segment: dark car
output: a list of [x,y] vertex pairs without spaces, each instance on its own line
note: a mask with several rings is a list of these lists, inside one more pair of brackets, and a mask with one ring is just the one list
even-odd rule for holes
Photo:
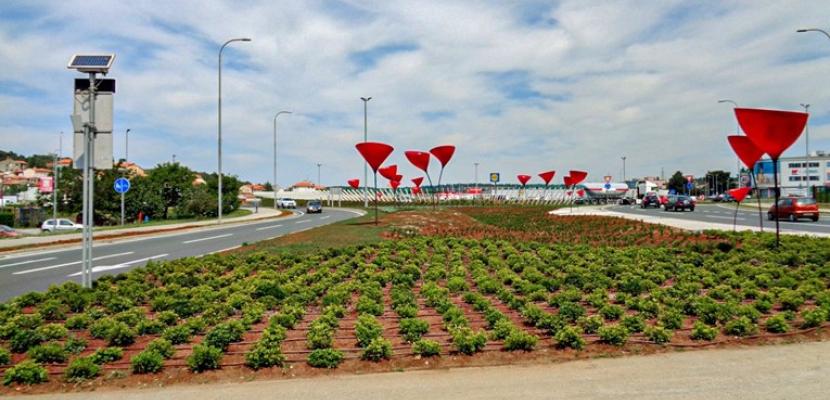
[[322,213],[322,205],[321,201],[317,200],[312,200],[307,203],[307,213]]
[[691,197],[683,195],[669,195],[664,205],[666,211],[686,211],[684,210],[694,211],[695,206],[695,202]]
[[[786,218],[793,222],[794,222],[801,218],[810,218],[813,222],[818,221],[819,217],[819,209],[815,199],[809,198],[785,198],[778,201],[777,218]],[[774,205],[768,209],[768,219],[773,220],[776,218]]]
[[652,207],[659,208],[661,204],[660,201],[659,197],[655,194],[648,194],[643,197],[643,198],[641,202],[641,208],[647,208]]

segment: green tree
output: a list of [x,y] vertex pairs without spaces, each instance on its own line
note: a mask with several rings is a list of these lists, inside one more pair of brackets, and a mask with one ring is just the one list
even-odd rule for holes
[[158,191],[164,205],[163,212],[163,218],[167,219],[168,215],[168,210],[172,207],[177,209],[185,203],[188,192],[192,189],[192,184],[196,174],[193,171],[179,163],[164,163],[158,165],[148,173],[149,185]]
[[[223,213],[229,213],[239,208],[239,201],[238,197],[239,189],[242,185],[242,183],[236,176],[230,175],[223,175]],[[203,177],[207,184],[208,192],[212,194],[215,203],[218,190],[218,175],[214,173],[209,174],[204,174]]]
[[674,189],[677,193],[685,193],[685,186],[687,181],[681,171],[676,171],[669,180],[668,185],[668,189],[670,190]]

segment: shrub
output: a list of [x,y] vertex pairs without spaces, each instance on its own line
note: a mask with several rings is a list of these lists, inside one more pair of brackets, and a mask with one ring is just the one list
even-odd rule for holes
[[137,374],[154,373],[161,371],[163,367],[164,358],[161,355],[153,351],[149,351],[145,350],[131,358],[132,372]]
[[86,329],[92,322],[92,318],[85,314],[79,314],[71,316],[67,319],[65,323],[65,327],[69,329],[76,330]]
[[468,327],[455,328],[451,333],[453,345],[456,351],[464,354],[471,355],[482,350],[486,343],[486,335],[482,332],[474,332]]
[[711,341],[715,339],[718,333],[716,328],[707,326],[707,325],[700,321],[696,321],[693,326],[691,333],[691,339],[696,340],[702,340]]
[[575,322],[579,318],[585,315],[585,309],[581,306],[575,303],[567,301],[560,304],[558,314],[562,316],[566,321],[571,322]]
[[597,315],[592,315],[594,316],[580,318],[578,322],[579,325],[585,333],[591,334],[596,333],[598,329],[602,326],[604,322],[603,318]]
[[66,361],[68,357],[68,355],[64,348],[60,344],[53,342],[36,346],[29,349],[27,353],[28,357],[40,363],[62,363]]
[[436,356],[440,354],[441,349],[440,345],[437,341],[426,339],[421,339],[413,343],[412,349],[413,353],[419,355],[423,357],[427,357]]
[[264,343],[259,343],[254,346],[250,352],[246,353],[245,357],[246,361],[246,365],[256,370],[257,369],[275,366],[279,366],[283,365],[285,358],[280,349],[279,345],[272,345]]
[[70,336],[64,343],[64,348],[68,353],[73,354],[79,354],[85,350],[88,344],[85,339],[74,336]]
[[661,344],[669,342],[673,336],[673,332],[661,326],[653,326],[645,328],[645,336],[651,341],[655,343]]
[[208,345],[196,344],[193,348],[191,355],[187,357],[186,361],[190,370],[194,372],[200,372],[219,368],[219,364],[222,358],[223,350],[219,348]]
[[579,327],[569,325],[562,328],[554,335],[554,339],[556,342],[557,347],[564,348],[569,347],[578,350],[582,349],[585,345],[585,341],[582,336],[582,332]]
[[627,342],[629,333],[626,328],[620,325],[608,325],[602,327],[598,329],[598,334],[601,341],[605,343],[620,346],[624,345]]
[[792,290],[784,290],[778,297],[778,301],[781,303],[782,309],[786,310],[797,311],[804,303],[804,297],[798,291]]
[[358,317],[355,327],[355,333],[360,347],[366,347],[373,340],[381,336],[382,332],[382,327],[375,317],[367,314],[363,314]]
[[152,351],[157,353],[166,359],[171,358],[175,352],[175,350],[172,344],[169,340],[162,338],[157,338],[146,345],[145,350],[148,351]]
[[92,323],[90,327],[90,333],[92,337],[102,339],[106,338],[109,332],[117,323],[117,322],[109,318],[101,318]]
[[167,326],[171,326],[175,325],[178,321],[179,317],[175,312],[167,310],[162,311],[155,315],[155,320]]
[[427,321],[415,318],[405,318],[400,321],[400,332],[405,340],[411,343],[419,340],[423,334],[427,333],[429,329],[429,324]]
[[448,279],[446,285],[448,290],[452,293],[458,293],[467,290],[468,286],[464,278],[459,276],[455,276]]
[[137,333],[140,335],[150,335],[157,334],[163,331],[165,325],[157,320],[150,320],[146,319],[140,321],[136,326]]
[[311,325],[307,334],[307,347],[310,349],[322,349],[329,348],[332,346],[334,338],[334,329],[325,323],[319,323],[316,321]]
[[220,349],[221,351],[225,351],[230,343],[238,342],[241,341],[245,330],[244,326],[238,321],[232,321],[226,323],[220,324],[213,328],[205,337],[205,344],[208,346]]
[[747,336],[756,332],[757,328],[753,322],[749,318],[745,317],[739,317],[728,322],[724,327],[725,333],[736,336]]
[[67,337],[68,331],[63,325],[55,323],[50,324],[42,325],[37,328],[36,331],[40,336],[44,340],[58,340]]
[[29,385],[41,383],[48,381],[48,374],[46,369],[36,362],[29,360],[25,360],[6,370],[4,378],[4,385],[9,385],[13,383],[16,383]]
[[801,329],[817,327],[821,325],[828,317],[828,312],[821,308],[815,308],[817,309],[803,311],[801,314],[803,321],[801,325]]
[[765,325],[765,329],[770,332],[775,333],[784,333],[788,331],[790,327],[785,315],[781,314],[776,314],[766,320]]
[[119,347],[108,347],[104,348],[99,348],[89,357],[92,362],[96,364],[104,364],[120,360],[123,356],[123,350]]
[[106,339],[108,340],[109,345],[114,346],[126,346],[134,343],[135,339],[135,332],[124,323],[122,322],[116,322],[112,327],[107,333]]
[[606,320],[616,320],[620,318],[624,314],[624,310],[621,306],[610,304],[608,304],[599,309],[599,314]]
[[271,319],[271,323],[276,323],[288,329],[293,329],[297,322],[297,318],[294,315],[285,313],[276,313]]
[[32,347],[39,344],[44,341],[34,329],[22,329],[16,331],[10,339],[10,348],[13,353],[22,353],[27,351]]
[[516,328],[505,316],[504,318],[497,320],[493,326],[491,334],[492,339],[497,340],[503,340],[507,338]]
[[101,368],[89,358],[83,357],[75,359],[69,364],[64,373],[64,376],[71,381],[81,381],[94,378],[99,375]]
[[308,357],[308,364],[313,367],[318,368],[327,368],[332,369],[337,367],[343,361],[343,353],[339,351],[329,348],[317,349],[311,352]]
[[202,317],[192,317],[185,321],[183,325],[185,326],[190,330],[191,334],[202,334],[207,327],[207,321]]
[[0,365],[6,365],[10,363],[11,361],[11,355],[9,351],[1,347],[0,348]]
[[62,320],[66,318],[66,312],[68,311],[68,307],[57,300],[51,299],[47,300],[38,307],[38,313],[46,320],[51,321],[55,321]]
[[370,298],[365,296],[361,296],[358,301],[356,308],[358,313],[365,314],[369,314],[379,316],[383,314],[383,305],[375,301]]
[[166,339],[172,344],[179,344],[188,343],[191,339],[191,330],[187,326],[183,325],[179,325],[165,329],[162,334],[162,338]]
[[392,354],[392,347],[390,341],[381,337],[373,338],[364,349],[361,355],[361,359],[372,361],[379,361],[383,359],[389,359]]
[[395,312],[402,318],[414,318],[417,316],[418,310],[417,306],[412,305],[408,304],[404,304],[399,306],[395,308]]
[[637,315],[633,316],[629,316],[623,317],[621,321],[621,325],[626,328],[626,330],[632,333],[636,333],[641,332],[645,329],[646,325],[644,319],[640,316]]

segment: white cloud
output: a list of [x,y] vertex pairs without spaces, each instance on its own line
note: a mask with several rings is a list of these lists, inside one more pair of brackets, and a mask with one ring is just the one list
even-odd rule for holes
[[[7,61],[0,76],[0,91],[0,147],[26,153],[53,151],[57,131],[69,131],[71,73],[64,66],[72,52],[110,50],[119,54],[111,76],[118,78],[116,133],[131,127],[131,158],[146,166],[176,158],[202,171],[216,167],[216,69],[218,45],[229,37],[252,36],[253,43],[234,43],[227,52],[223,81],[224,171],[255,181],[271,180],[273,114],[287,108],[296,114],[279,118],[280,184],[316,177],[316,162],[323,162],[323,183],[343,184],[347,178],[362,176],[362,162],[352,145],[362,139],[363,105],[359,96],[374,96],[369,105],[370,138],[392,142],[398,151],[392,158],[408,178],[417,174],[401,151],[447,143],[458,144],[457,157],[447,169],[446,181],[471,180],[474,162],[481,162],[480,172],[501,171],[505,177],[551,169],[585,168],[595,177],[620,174],[622,154],[627,156],[628,176],[681,170],[698,175],[709,169],[734,169],[735,163],[724,137],[735,129],[730,109],[716,100],[730,97],[743,105],[795,109],[801,101],[812,103],[811,147],[830,149],[827,106],[830,96],[822,86],[830,64],[830,41],[816,35],[794,33],[796,28],[821,23],[815,5],[808,2],[725,3],[721,2],[587,2],[573,0],[556,4],[451,1],[431,2],[178,2],[119,3],[106,1],[14,2],[0,4],[0,57]],[[371,69],[361,68],[353,54],[396,44],[407,44],[405,50],[378,55]],[[122,135],[116,137],[116,149],[124,148]],[[555,21],[551,24],[530,23],[527,16],[534,20]],[[20,88],[32,88],[35,94],[19,94]],[[802,140],[790,152],[804,151]],[[510,75],[509,88],[499,78]]]

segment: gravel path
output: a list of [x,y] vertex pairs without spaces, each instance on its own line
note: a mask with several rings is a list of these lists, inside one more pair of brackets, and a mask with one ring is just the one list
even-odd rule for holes
[[661,399],[825,399],[830,388],[830,342],[809,343],[659,354],[658,355],[576,361],[561,364],[452,369],[364,375],[355,375],[291,380],[181,386],[135,390],[110,390],[98,392],[26,397],[50,399],[94,399],[117,398],[121,400],[141,399],[218,400],[275,398],[284,399],[368,400],[375,399],[417,400],[456,399],[498,399],[519,398],[523,400],[546,399]]

